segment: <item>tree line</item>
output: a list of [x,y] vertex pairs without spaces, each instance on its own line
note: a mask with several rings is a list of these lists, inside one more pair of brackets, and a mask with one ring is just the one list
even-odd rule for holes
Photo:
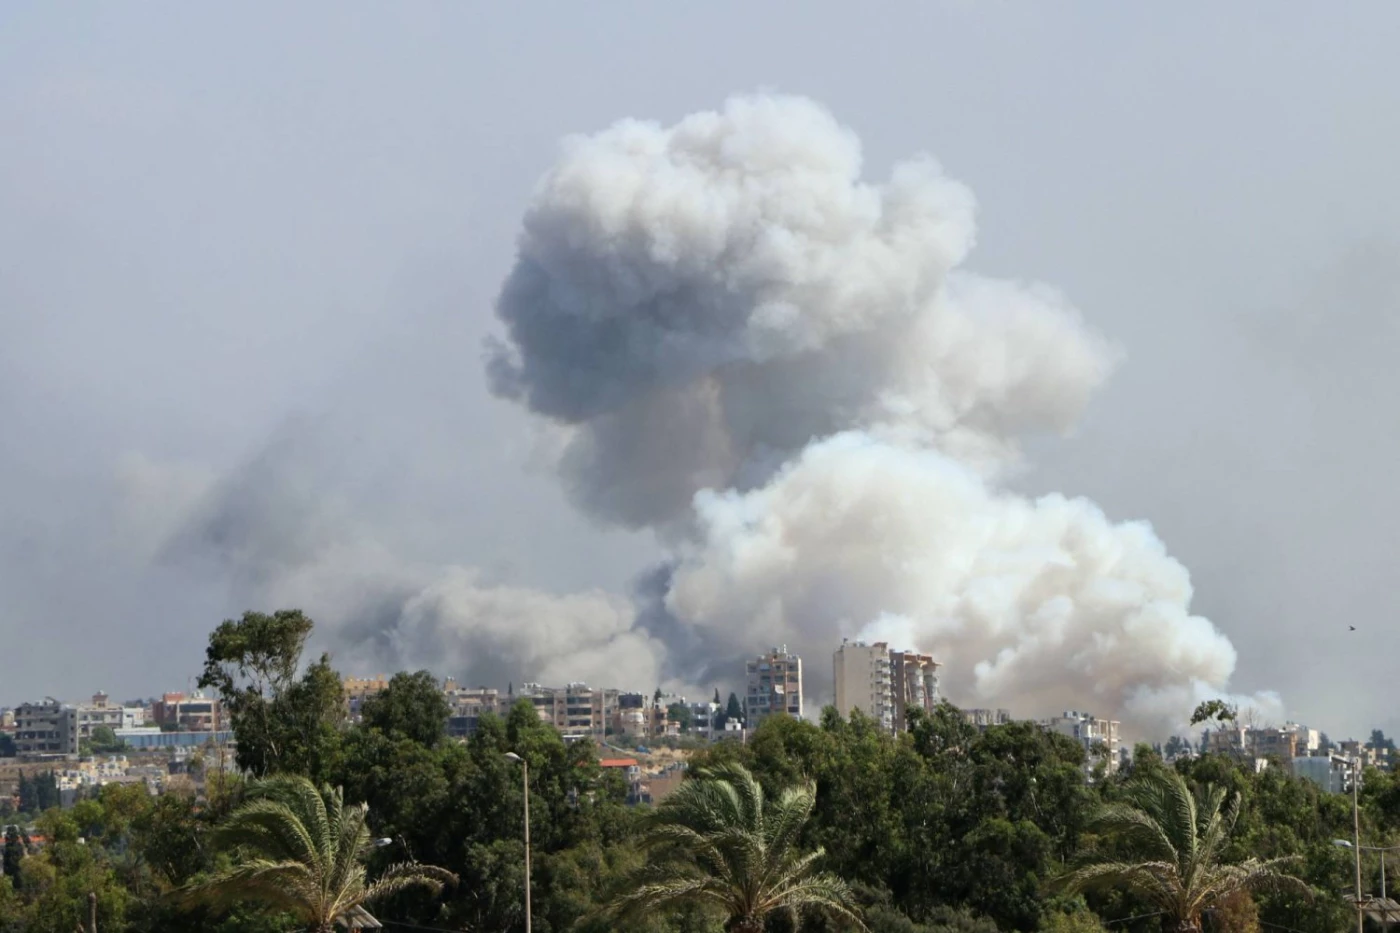
[[[191,897],[249,862],[248,845],[229,844],[229,829],[252,804],[363,814],[350,849],[366,890],[408,865],[441,869],[440,883],[387,889],[371,908],[387,929],[524,930],[523,788],[516,755],[529,763],[533,929],[542,933],[705,933],[727,929],[834,933],[863,927],[875,933],[984,933],[1023,931],[1156,933],[1172,916],[1143,865],[1167,866],[1172,856],[1200,860],[1229,897],[1196,896],[1207,931],[1342,931],[1354,929],[1352,854],[1333,842],[1352,835],[1351,801],[1272,767],[1259,773],[1223,756],[1205,756],[1168,765],[1147,746],[1136,749],[1131,769],[1085,781],[1085,750],[1072,740],[1024,721],[977,730],[946,703],[928,715],[911,713],[909,732],[892,737],[859,713],[846,720],[827,708],[817,723],[770,716],[743,743],[719,742],[694,752],[683,788],[659,808],[627,807],[623,776],[598,766],[598,750],[587,741],[567,743],[522,700],[501,716],[483,716],[475,734],[461,742],[446,736],[447,701],[428,672],[395,674],[385,691],[363,702],[360,723],[348,723],[340,677],[326,656],[303,661],[312,622],[296,611],[226,621],[211,634],[201,684],[223,698],[237,736],[236,770],[208,774],[203,793],[169,792],[153,798],[140,786],[112,786],[66,810],[42,806],[31,832],[48,840],[43,848],[8,842],[0,894],[0,931],[72,932],[96,892],[102,931],[289,933],[309,926],[295,911],[264,899]],[[810,859],[791,887],[814,895],[812,902],[737,921],[715,876],[777,879],[793,868],[789,859]],[[1360,796],[1363,843],[1382,846],[1400,837],[1400,784],[1390,773],[1368,772]],[[1299,884],[1225,884],[1266,868]],[[1155,822],[1162,828],[1155,851],[1130,828]],[[740,839],[749,839],[748,862],[721,863]],[[732,804],[734,827],[703,822]],[[709,895],[661,898],[669,883]],[[1366,886],[1377,890],[1379,864],[1366,862]],[[782,859],[772,853],[777,825],[785,826]]]

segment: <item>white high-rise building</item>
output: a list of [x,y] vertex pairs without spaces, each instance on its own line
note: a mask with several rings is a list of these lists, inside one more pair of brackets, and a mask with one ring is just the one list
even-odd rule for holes
[[891,650],[886,642],[867,643],[844,640],[834,654],[836,708],[844,718],[857,709],[877,722],[886,732],[902,731],[908,727],[908,709],[917,708],[931,712],[939,701],[937,664],[931,656]]

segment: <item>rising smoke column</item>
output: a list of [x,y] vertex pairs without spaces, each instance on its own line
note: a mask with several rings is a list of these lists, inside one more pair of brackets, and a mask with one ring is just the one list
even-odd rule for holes
[[785,643],[809,658],[808,675],[820,693],[828,655],[841,637],[892,628],[945,662],[947,692],[962,703],[995,702],[1029,714],[1085,704],[1143,727],[1175,726],[1197,696],[1223,692],[1235,664],[1235,649],[1207,620],[1191,614],[1189,577],[1144,524],[1113,524],[1093,504],[1056,495],[1027,500],[997,486],[1016,461],[1019,436],[1069,428],[1115,364],[1115,353],[1054,290],[982,278],[958,268],[974,244],[974,198],[927,157],[900,163],[883,183],[862,180],[860,141],[822,108],[806,99],[763,95],[732,98],[720,111],[694,114],[669,127],[629,119],[595,135],[571,138],[540,184],[524,221],[518,259],[497,302],[506,337],[489,348],[492,389],[556,424],[566,439],[557,467],[573,502],[599,520],[653,529],[674,551],[638,624],[674,645],[669,670],[683,680],[710,662]]

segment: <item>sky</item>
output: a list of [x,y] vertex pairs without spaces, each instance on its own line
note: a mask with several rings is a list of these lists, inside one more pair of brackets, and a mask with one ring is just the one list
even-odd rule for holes
[[[194,540],[188,518],[210,492],[275,468],[275,494],[252,497],[291,551],[353,525],[406,565],[452,564],[498,586],[591,597],[612,607],[664,550],[652,533],[605,526],[572,506],[549,465],[551,436],[528,411],[490,391],[482,341],[502,331],[494,310],[537,181],[559,157],[560,139],[634,117],[670,123],[748,91],[802,94],[822,103],[861,137],[867,174],[882,176],[911,153],[928,152],[977,194],[977,244],[965,266],[996,278],[1053,283],[1119,351],[1122,360],[1070,435],[1031,438],[1015,489],[1089,496],[1114,520],[1145,519],[1192,575],[1195,611],[1210,618],[1239,652],[1232,691],[1278,690],[1290,716],[1336,735],[1400,728],[1390,667],[1400,645],[1393,577],[1400,498],[1389,475],[1400,449],[1387,407],[1400,385],[1392,362],[1400,345],[1400,182],[1396,175],[1400,11],[1388,4],[1179,4],[1168,11],[1096,4],[884,4],[876,17],[840,4],[575,5],[325,4],[71,8],[15,2],[0,8],[0,658],[0,705],[51,694],[75,701],[100,688],[125,699],[188,686],[212,627],[272,593],[244,512],[206,516]],[[335,613],[339,596],[309,584],[292,591],[312,616]],[[345,671],[374,672],[379,658],[327,641]]]

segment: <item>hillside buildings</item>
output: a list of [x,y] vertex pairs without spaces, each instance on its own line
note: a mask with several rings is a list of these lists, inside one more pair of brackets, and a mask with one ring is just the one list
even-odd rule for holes
[[916,708],[931,712],[939,701],[937,670],[939,665],[931,656],[901,651],[891,651],[887,643],[844,640],[833,656],[837,711],[846,718],[856,709],[873,719],[886,731],[897,732],[907,729],[909,710]]
[[752,729],[770,714],[785,713],[795,718],[801,718],[803,709],[801,658],[788,652],[786,646],[772,648],[768,653],[746,662],[746,691],[744,705],[747,726]]

